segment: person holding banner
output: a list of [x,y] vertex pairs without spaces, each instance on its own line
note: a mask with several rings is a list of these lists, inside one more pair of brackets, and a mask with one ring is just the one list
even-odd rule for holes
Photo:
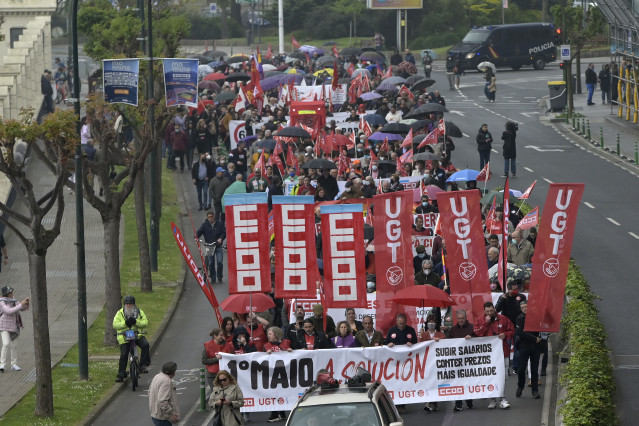
[[240,325],[235,328],[234,332],[233,341],[233,354],[242,354],[255,352],[258,350],[250,338],[249,333],[245,327]]
[[396,345],[404,345],[411,346],[417,343],[417,334],[413,328],[407,325],[407,316],[403,312],[396,315],[396,326],[391,327],[388,332],[385,342],[390,348]]
[[[429,314],[426,321],[426,328],[421,331],[419,335],[419,342],[421,342],[433,340],[437,342],[441,339],[445,339],[446,337],[444,333],[440,329],[439,322],[435,315]],[[423,409],[427,412],[431,412],[438,411],[438,402],[427,402]]]
[[204,349],[202,353],[202,364],[205,365],[207,382],[211,390],[214,388],[213,383],[216,376],[219,371],[219,359],[221,359],[221,353],[232,353],[234,349],[231,343],[228,343],[225,337],[222,329],[216,328],[211,331],[210,335],[212,339],[204,344]]
[[[479,318],[473,328],[474,332],[478,337],[495,336],[502,340],[503,345],[505,369],[508,370],[510,356],[510,346],[508,342],[513,338],[515,329],[512,322],[505,316],[497,314],[494,306],[492,302],[486,302],[484,305],[484,317]],[[510,408],[509,402],[502,395],[500,403],[500,408],[505,409]],[[492,399],[488,406],[489,410],[497,407],[497,399]]]
[[[287,351],[289,352],[293,350],[290,346],[290,341],[287,339],[283,339],[283,331],[278,327],[270,327],[267,332],[268,342],[264,346],[263,351],[269,354],[276,352]],[[270,416],[267,422],[274,422],[286,420],[286,416],[284,411],[272,411]]]
[[337,336],[331,339],[332,345],[336,348],[344,348],[355,347],[356,343],[352,333],[351,328],[346,321],[340,321],[337,326]]
[[368,315],[364,315],[362,323],[364,329],[360,331],[355,335],[355,339],[358,347],[367,347],[384,346],[384,338],[381,332],[374,329],[372,316]]
[[[467,321],[467,314],[465,310],[461,309],[456,312],[457,324],[450,328],[449,338],[453,339],[456,338],[460,338],[469,339],[476,336],[473,330],[473,324]],[[455,412],[462,410],[462,400],[456,400],[453,410]],[[473,409],[473,400],[466,400],[466,404],[468,409]]]
[[320,331],[316,331],[314,327],[314,322],[309,317],[303,321],[303,329],[295,334],[295,339],[292,343],[294,349],[316,350],[319,349],[327,349],[331,347],[330,341],[329,341],[324,333]]

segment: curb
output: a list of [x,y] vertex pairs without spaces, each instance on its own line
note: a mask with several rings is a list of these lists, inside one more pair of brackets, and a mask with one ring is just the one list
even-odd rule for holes
[[[168,324],[176,310],[179,301],[186,285],[186,267],[183,261],[177,282],[179,282],[172,300],[165,314],[159,327],[151,339],[150,348],[150,354],[154,351],[159,344],[159,342],[165,331]],[[96,403],[94,407],[78,424],[83,426],[90,425],[92,420],[101,414],[108,405],[124,390],[128,387],[128,377],[123,383],[114,385],[104,397]],[[176,191],[178,200],[184,207],[184,201],[180,191]],[[174,183],[178,186],[175,174],[174,179]],[[180,215],[184,214],[181,211]]]

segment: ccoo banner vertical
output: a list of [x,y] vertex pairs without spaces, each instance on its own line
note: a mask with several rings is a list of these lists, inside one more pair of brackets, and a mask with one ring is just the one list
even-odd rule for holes
[[362,204],[351,204],[349,205],[324,205],[320,207],[324,269],[324,287],[327,306],[333,308],[365,308],[367,304],[364,231]]
[[577,217],[578,208],[584,189],[584,184],[551,184],[547,196],[533,256],[528,309],[525,326],[525,331],[559,332],[561,315],[563,304],[565,287],[569,264],[572,244]]
[[374,205],[375,261],[377,295],[379,304],[376,311],[376,328],[387,331],[394,323],[395,315],[398,311],[396,306],[390,300],[396,292],[406,287],[414,286],[414,276],[412,248],[412,191],[400,191],[387,194],[374,195]]
[[249,194],[234,194],[226,195],[225,201],[226,225],[228,230],[227,239],[229,280],[229,293],[266,292],[271,292],[270,265],[270,251],[268,227],[268,206],[266,193],[253,193]]
[[489,284],[486,254],[480,208],[480,193],[476,190],[466,190],[439,193],[437,198],[441,219],[443,237],[446,242],[446,265],[450,280],[451,296],[456,302],[455,308],[467,310],[469,322],[475,322],[475,319],[483,316],[483,304],[491,300],[491,294]]
[[316,286],[319,276],[317,265],[317,256],[315,246],[315,235],[313,231],[315,221],[313,196],[272,196],[273,208],[272,212],[275,238],[275,293],[277,298],[298,298],[313,297],[317,294]]

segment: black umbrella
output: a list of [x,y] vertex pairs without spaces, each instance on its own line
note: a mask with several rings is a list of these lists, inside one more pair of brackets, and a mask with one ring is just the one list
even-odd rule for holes
[[281,71],[275,70],[271,70],[273,71],[268,71],[264,73],[264,78],[272,77],[273,76],[283,74],[283,72]]
[[230,74],[225,80],[229,82],[245,81],[249,81],[252,77],[247,74],[242,72],[237,72]]
[[411,129],[409,125],[401,123],[390,123],[386,125],[380,130],[383,133],[404,134],[408,134]]
[[418,90],[425,89],[435,84],[435,80],[423,78],[417,81],[411,86],[411,90],[414,91]]
[[396,170],[396,163],[391,161],[379,161],[378,164],[378,168],[381,173],[386,174],[390,174],[395,172]]
[[362,54],[363,53],[362,49],[354,47],[348,47],[343,49],[340,53],[341,56],[358,56]]
[[386,120],[383,116],[376,114],[369,114],[364,116],[364,120],[367,122],[372,125],[384,125],[388,122]]
[[236,55],[229,58],[225,61],[229,64],[244,62],[249,60],[249,57],[245,55],[241,54],[240,55]]
[[425,79],[423,76],[419,75],[412,75],[407,78],[406,79],[406,83],[411,85],[423,79]]
[[338,61],[338,59],[332,56],[320,56],[316,61],[317,64],[324,66],[326,66],[330,64],[332,66],[334,62]]
[[374,51],[370,51],[372,52],[365,52],[360,55],[359,59],[365,61],[373,62],[377,63],[381,63],[385,62],[385,59],[381,54]]
[[404,118],[421,118],[421,116],[434,113],[440,113],[449,112],[445,107],[440,104],[436,103],[427,103],[422,105],[416,109],[408,113]]
[[212,61],[211,60],[211,59],[212,58],[201,55],[195,54],[190,55],[186,56],[191,59],[198,59],[201,64],[207,64]]
[[459,138],[463,137],[462,131],[461,131],[457,125],[450,121],[445,121],[445,129],[446,135],[457,138]]
[[306,58],[306,54],[303,52],[290,52],[292,53],[287,53],[287,56],[293,58],[300,60],[305,60]]
[[433,121],[428,119],[422,119],[414,122],[408,125],[414,130],[412,131],[416,131],[420,130],[433,123]]
[[236,93],[232,91],[223,91],[217,95],[215,99],[216,102],[223,102],[234,99],[236,97]]
[[324,159],[316,158],[303,163],[302,168],[305,169],[338,169],[334,162]]
[[440,160],[442,156],[432,153],[428,152],[424,152],[422,153],[418,153],[413,155],[412,160],[415,161],[419,161]]
[[287,137],[310,138],[312,137],[307,131],[300,127],[294,126],[284,128],[277,132],[275,136]]
[[228,57],[228,55],[226,52],[217,50],[210,50],[212,51],[207,51],[202,53],[202,55],[207,57],[210,58],[216,58],[216,59],[223,56],[224,57]]
[[258,142],[257,143],[257,147],[265,148],[270,150],[272,151],[275,147],[277,142],[273,139],[265,139]]

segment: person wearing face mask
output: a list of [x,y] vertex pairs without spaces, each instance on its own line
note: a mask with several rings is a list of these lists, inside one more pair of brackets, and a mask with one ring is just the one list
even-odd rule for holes
[[200,156],[199,160],[192,165],[191,174],[193,183],[196,187],[199,206],[199,211],[201,211],[205,208],[210,209],[210,202],[208,198],[208,191],[210,178],[214,176],[214,164],[212,163],[210,154],[202,153]]
[[298,184],[299,180],[298,178],[294,167],[289,167],[288,170],[288,174],[283,181],[284,186],[288,185],[292,185],[293,186]]
[[513,263],[519,266],[531,264],[534,252],[534,248],[528,240],[523,239],[522,230],[516,229],[512,234],[512,242],[508,245],[507,252],[508,262]]
[[415,249],[416,254],[413,259],[414,272],[415,274],[419,273],[422,269],[422,262],[427,259],[430,259],[430,257],[425,251],[425,246],[423,245],[418,245]]
[[[459,309],[456,313],[457,324],[451,327],[449,333],[449,338],[463,338],[467,340],[473,337],[476,337],[473,330],[473,324],[467,321],[467,314],[465,310]],[[456,400],[453,410],[455,412],[462,410],[463,402],[462,400]],[[468,399],[470,400],[466,400],[466,404],[468,409],[473,409],[473,400]]]
[[[439,342],[440,339],[445,339],[446,337],[444,333],[440,329],[438,318],[434,315],[428,315],[426,322],[426,326],[420,331],[419,336],[419,342],[432,341]],[[424,407],[424,411],[429,412],[433,412],[438,411],[438,402],[428,402]]]
[[431,213],[435,212],[433,207],[429,202],[429,196],[425,194],[421,196],[421,203],[415,210],[415,214],[424,214]]
[[429,259],[425,259],[422,263],[422,269],[415,276],[415,285],[431,285],[437,287],[441,281],[441,276],[433,270],[433,262]]
[[[505,369],[507,372],[509,363],[510,347],[508,341],[513,338],[515,332],[513,323],[505,316],[497,313],[492,302],[486,302],[484,305],[484,317],[477,318],[473,330],[478,337],[495,336],[502,340],[503,346]],[[500,408],[505,409],[510,408],[509,402],[502,396],[499,404]],[[497,407],[497,398],[492,398],[488,406],[489,410]]]
[[[500,296],[495,306],[495,310],[505,316],[514,324],[516,324],[517,318],[521,314],[520,303],[527,300],[525,295],[519,293],[519,287],[515,281],[509,281],[507,285],[507,292]],[[515,348],[512,361],[512,366],[513,374],[517,374],[519,367],[519,358],[518,349]]]
[[363,188],[362,190],[365,197],[366,198],[372,198],[377,192],[377,187],[375,184],[373,177],[369,176],[363,180]]

